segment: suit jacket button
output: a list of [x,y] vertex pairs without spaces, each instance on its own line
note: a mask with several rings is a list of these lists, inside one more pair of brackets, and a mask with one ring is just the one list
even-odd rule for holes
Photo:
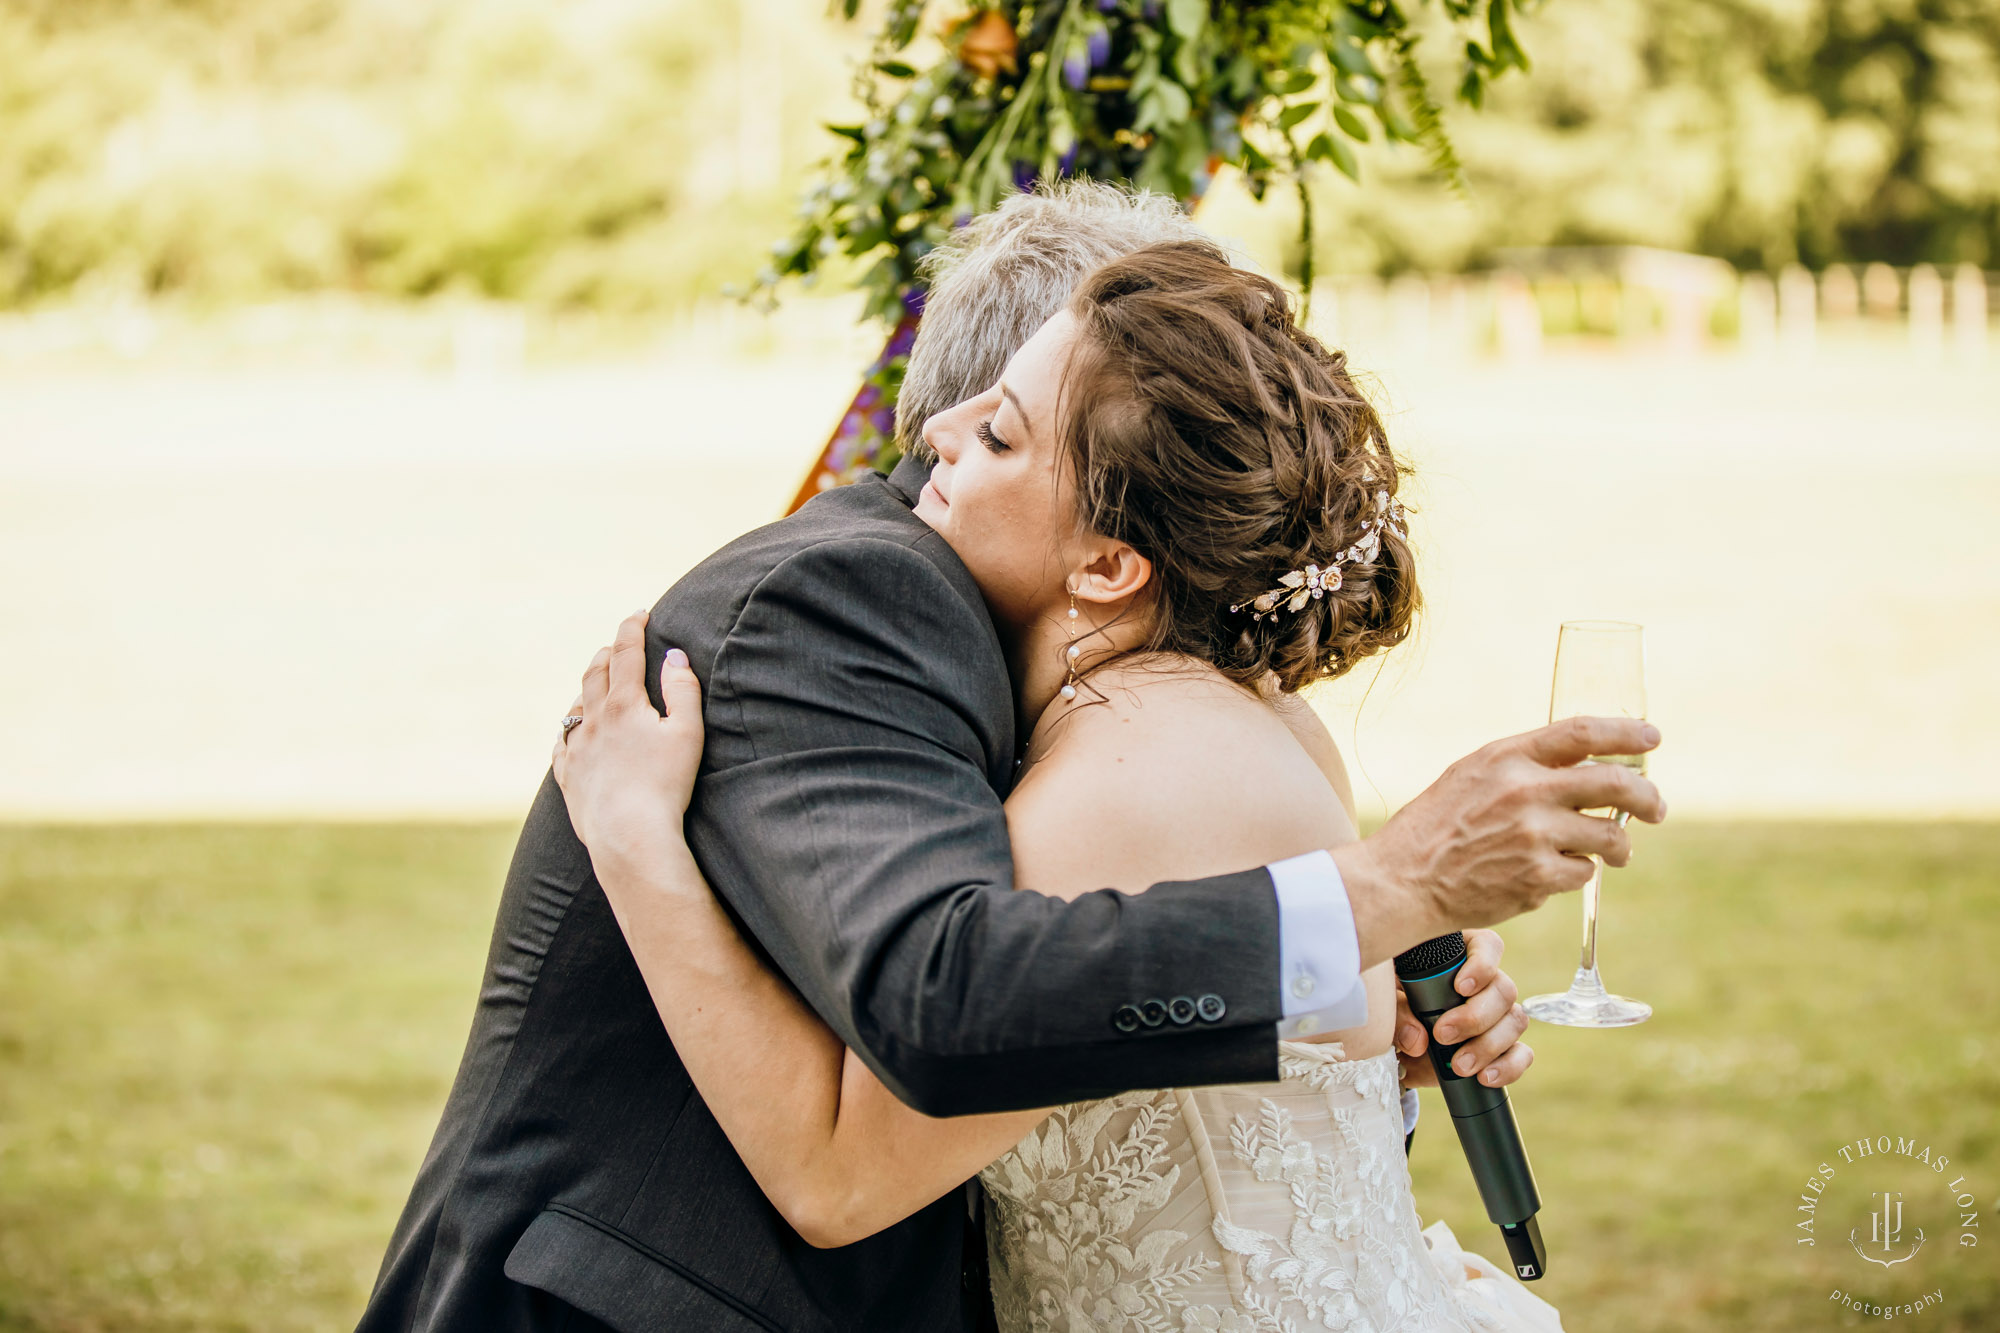
[[1129,1034],[1137,1031],[1142,1022],[1139,1010],[1132,1005],[1126,1004],[1118,1007],[1112,1015],[1112,1024],[1119,1032]]
[[1175,1025],[1187,1025],[1193,1021],[1197,1012],[1195,1003],[1191,998],[1184,996],[1175,996],[1168,1004],[1168,1016]]
[[1219,1022],[1226,1014],[1226,1006],[1222,998],[1218,994],[1210,993],[1200,997],[1196,1004],[1197,1011],[1201,1019],[1208,1022]]
[[1144,1000],[1139,1007],[1139,1014],[1147,1027],[1160,1027],[1168,1018],[1168,1009],[1165,1003],[1156,998]]

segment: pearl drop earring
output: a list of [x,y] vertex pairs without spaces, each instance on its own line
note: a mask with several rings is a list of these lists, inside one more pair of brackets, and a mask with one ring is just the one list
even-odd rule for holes
[[1075,593],[1073,587],[1069,591],[1070,601],[1065,628],[1070,641],[1066,650],[1068,677],[1058,694],[1065,701],[1073,701],[1077,695],[1077,673],[1076,664],[1081,652],[1080,646],[1075,643],[1076,625],[1079,615],[1075,602]]

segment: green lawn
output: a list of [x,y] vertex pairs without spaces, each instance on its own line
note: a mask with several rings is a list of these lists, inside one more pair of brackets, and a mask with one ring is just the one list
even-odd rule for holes
[[[283,1330],[351,1327],[455,1066],[513,829],[491,826],[0,827],[0,1330]],[[2000,1012],[2000,826],[1685,825],[1640,832],[1640,861],[1611,881],[1602,949],[1609,982],[1656,1005],[1651,1025],[1609,1034],[1535,1029],[1539,1063],[1516,1101],[1542,1185],[1554,1273],[1540,1287],[1579,1330],[1820,1329],[1872,1324],[1827,1302],[1829,1290],[1945,1290],[1943,1307],[1914,1316],[1923,1328],[1968,1332],[2000,1327],[1995,1249],[1956,1251],[1947,1235],[1894,1278],[1871,1277],[1845,1248],[1796,1251],[1793,1204],[1808,1172],[1843,1142],[1880,1133],[1920,1136],[1953,1158],[1989,1218],[2000,1177],[1993,1015]],[[1428,1101],[1413,1163],[1425,1219],[1443,1215],[1472,1246],[1498,1253],[1437,1103]],[[1510,966],[1528,990],[1563,984],[1573,963],[1576,899],[1510,928]]]

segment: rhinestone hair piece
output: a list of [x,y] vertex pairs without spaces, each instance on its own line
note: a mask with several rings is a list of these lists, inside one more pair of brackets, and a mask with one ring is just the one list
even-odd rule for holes
[[1391,530],[1400,539],[1407,539],[1403,507],[1384,490],[1376,493],[1374,515],[1364,524],[1361,536],[1350,546],[1333,557],[1326,566],[1312,563],[1279,576],[1279,585],[1246,602],[1231,605],[1231,612],[1252,611],[1255,622],[1272,617],[1281,609],[1295,613],[1327,593],[1339,590],[1343,583],[1342,567],[1356,563],[1372,563],[1380,553],[1382,532]]

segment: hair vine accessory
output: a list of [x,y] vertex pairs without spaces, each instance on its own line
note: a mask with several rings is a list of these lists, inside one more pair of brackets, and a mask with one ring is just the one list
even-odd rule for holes
[[1312,562],[1279,576],[1279,585],[1246,602],[1232,605],[1229,609],[1234,613],[1250,609],[1256,622],[1273,616],[1281,608],[1293,612],[1303,609],[1309,601],[1319,599],[1343,585],[1342,566],[1357,563],[1372,563],[1380,554],[1382,532],[1391,530],[1400,539],[1406,539],[1403,507],[1382,490],[1375,495],[1375,514],[1364,524],[1361,536],[1324,566]]

